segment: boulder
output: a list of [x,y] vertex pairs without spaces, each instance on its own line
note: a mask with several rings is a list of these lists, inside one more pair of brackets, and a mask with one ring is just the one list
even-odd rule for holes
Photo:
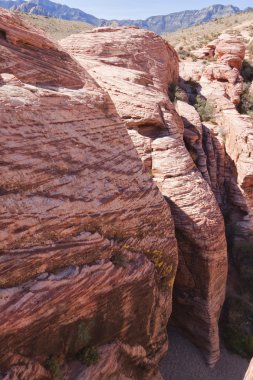
[[214,56],[214,49],[212,47],[206,46],[208,47],[205,47],[195,50],[192,51],[192,54],[199,59],[205,59],[210,58]]
[[[0,10],[1,46],[0,86],[1,164],[0,197],[0,366],[6,377],[20,376],[35,379],[41,368],[10,361],[8,357],[18,355],[41,366],[52,356],[61,363],[86,348],[97,347],[98,352],[103,345],[124,343],[127,347],[118,368],[123,372],[152,373],[157,372],[157,365],[167,346],[166,328],[172,307],[172,290],[177,267],[177,248],[173,220],[168,206],[153,180],[143,171],[143,166],[130,137],[109,96],[73,58],[35,29],[22,23],[17,15]],[[165,72],[159,83],[165,87],[167,75],[175,76],[177,68],[171,67],[171,74]],[[109,349],[108,355],[114,357],[114,351]],[[116,378],[122,376],[116,369]]]
[[217,58],[223,62],[228,64],[230,67],[234,68],[234,67],[238,69],[239,70],[241,69],[243,60],[245,56],[245,53],[246,49],[244,43],[240,41],[241,40],[237,38],[229,35],[221,35],[219,38],[219,42],[216,46],[215,55],[216,53]]

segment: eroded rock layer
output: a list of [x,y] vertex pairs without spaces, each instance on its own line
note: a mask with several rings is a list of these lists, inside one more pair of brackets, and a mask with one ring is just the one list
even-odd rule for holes
[[[48,378],[50,374],[42,367],[47,361],[47,368],[55,370],[68,356],[72,357],[82,349],[97,347],[101,358],[116,364],[107,370],[120,378],[142,378],[156,372],[156,366],[167,347],[166,327],[171,311],[171,293],[177,266],[177,246],[174,233],[174,224],[167,204],[154,183],[144,171],[136,150],[110,98],[77,62],[35,30],[22,24],[18,17],[0,10],[0,79],[1,176],[0,183],[0,355],[1,376],[7,379],[21,378],[34,380]],[[90,371],[82,368],[82,379],[91,379]],[[116,352],[120,357],[115,361],[115,345],[122,347]],[[106,372],[100,378],[108,378]]]
[[[133,28],[102,28],[84,34],[74,35],[62,41],[61,45],[81,63],[103,88],[109,92],[119,114],[127,124],[129,134],[141,158],[148,173],[153,179],[170,205],[175,223],[176,231],[180,254],[178,271],[175,284],[173,312],[176,323],[187,331],[191,338],[206,352],[210,364],[215,363],[219,356],[219,339],[217,323],[224,297],[227,267],[226,256],[226,245],[223,219],[219,208],[211,189],[192,159],[183,141],[184,127],[182,120],[169,100],[167,93],[169,85],[173,85],[178,79],[178,59],[175,51],[159,37],[150,32]],[[201,136],[197,126],[193,132],[193,143],[199,145]],[[202,159],[201,165],[208,176],[206,165]],[[190,127],[188,133],[191,140]]]
[[206,155],[207,168],[211,181],[211,185],[225,217],[227,235],[230,257],[230,273],[228,285],[226,306],[224,312],[224,323],[225,337],[230,347],[237,352],[249,356],[253,356],[253,326],[252,322],[253,310],[252,274],[253,270],[253,138],[253,123],[250,115],[240,114],[236,107],[240,103],[243,90],[243,79],[239,72],[245,53],[245,47],[240,39],[227,35],[222,35],[219,39],[209,44],[217,58],[217,62],[211,62],[204,66],[202,61],[197,61],[190,64],[182,62],[180,67],[181,85],[188,93],[188,97],[193,99],[200,95],[207,106],[213,108],[209,123],[204,123],[203,145]]

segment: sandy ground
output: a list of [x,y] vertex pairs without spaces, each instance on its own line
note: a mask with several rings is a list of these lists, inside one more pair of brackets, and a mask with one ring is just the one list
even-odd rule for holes
[[169,332],[170,350],[160,364],[160,367],[164,380],[243,380],[245,374],[249,364],[249,361],[229,352],[223,347],[221,349],[221,358],[215,368],[211,369],[206,366],[201,352],[176,330],[174,329]]

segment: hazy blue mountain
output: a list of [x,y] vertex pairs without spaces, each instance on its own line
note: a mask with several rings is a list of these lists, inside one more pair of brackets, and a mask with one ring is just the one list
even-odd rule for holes
[[232,15],[241,12],[239,8],[231,5],[226,6],[222,5],[215,5],[199,10],[191,10],[163,15],[150,17],[145,20],[101,20],[80,10],[56,3],[49,0],[31,0],[27,1],[23,0],[0,0],[0,7],[21,12],[69,20],[75,20],[86,22],[96,26],[104,26],[116,23],[119,25],[134,25],[151,30],[159,34],[166,32],[170,32],[198,24],[207,22],[218,18]]
[[92,25],[99,26],[100,20],[94,16],[84,12],[79,9],[71,8],[65,5],[55,3],[49,0],[33,0],[29,1],[21,0],[0,0],[0,7],[21,12],[57,18],[68,20],[82,21],[88,23]]
[[113,22],[118,23],[118,25],[134,25],[139,26],[143,28],[151,30],[159,34],[166,32],[171,32],[198,24],[207,22],[213,20],[217,18],[228,16],[241,12],[240,8],[230,5],[226,6],[222,5],[215,5],[199,10],[188,10],[180,12],[168,14],[169,15],[154,16],[150,17],[145,20],[120,20],[102,21],[102,25],[107,25]]

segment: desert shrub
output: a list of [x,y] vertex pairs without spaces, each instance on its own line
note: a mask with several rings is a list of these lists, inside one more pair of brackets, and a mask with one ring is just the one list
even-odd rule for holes
[[[234,252],[235,262],[238,273],[240,277],[240,289],[242,293],[251,292],[251,286],[253,279],[253,243],[251,239],[246,240],[248,241],[238,241],[234,246]],[[252,309],[252,314],[253,312],[253,307]]]
[[78,325],[78,332],[77,336],[78,344],[83,345],[87,344],[90,340],[91,339],[90,332],[89,328],[84,321],[80,321]]
[[228,327],[225,330],[225,332],[224,337],[227,348],[236,353],[242,356],[252,357],[253,353],[253,335],[249,336],[246,335],[242,335],[242,334],[239,330]]
[[51,356],[46,360],[45,364],[45,368],[50,372],[52,379],[57,380],[61,378],[61,371],[59,362],[56,356]]
[[214,119],[214,108],[205,98],[200,95],[197,95],[196,98],[194,106],[200,116],[202,121],[210,121],[213,117]]
[[184,60],[185,58],[190,57],[190,52],[186,50],[181,46],[178,51],[178,56],[179,54],[180,59]]
[[[168,94],[171,101],[172,102],[176,101],[174,100],[188,101],[187,99],[187,95],[185,91],[180,86],[173,83],[169,87]],[[150,176],[153,177],[153,174],[151,170]]]
[[115,252],[111,258],[111,261],[115,266],[126,267],[127,263],[126,257],[120,252],[116,252],[116,254]]
[[[249,61],[245,60],[244,59],[241,71],[241,74],[245,82],[252,82],[253,80],[253,67]],[[252,45],[252,50],[253,48],[253,43]],[[253,52],[252,53],[253,55]]]
[[149,170],[146,172],[147,174],[150,178],[154,178],[154,175],[151,168],[150,170]]
[[192,61],[195,62],[197,61],[197,57],[192,54],[191,55]]
[[175,99],[176,83],[172,82],[171,82],[168,87],[168,95],[172,103],[173,102],[175,101]]
[[224,340],[227,348],[236,353],[242,356],[251,357],[253,354],[253,325],[252,321],[253,311],[253,304],[245,296],[245,294],[242,295],[244,296],[232,295],[227,296],[226,301],[224,307],[225,316],[224,321],[224,327],[222,330],[224,334]]
[[250,93],[249,88],[250,90],[250,86],[249,84],[245,84],[244,87],[244,89],[242,94],[240,103],[238,107],[238,111],[242,114],[246,114],[252,117],[253,119],[253,93]]
[[78,353],[77,357],[79,361],[88,367],[95,364],[99,361],[100,357],[100,356],[96,348],[94,347],[88,347],[83,349]]
[[181,87],[177,86],[176,85],[175,94],[175,99],[183,101],[186,101],[186,98],[187,96],[185,92]]

